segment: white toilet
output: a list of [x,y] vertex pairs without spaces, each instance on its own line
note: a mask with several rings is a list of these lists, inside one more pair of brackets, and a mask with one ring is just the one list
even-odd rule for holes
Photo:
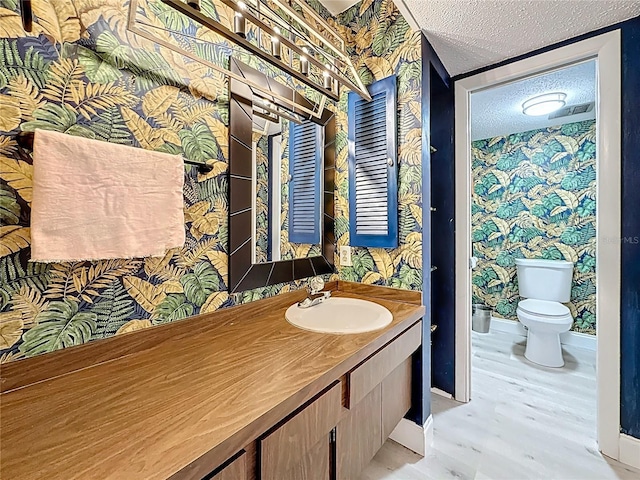
[[573,272],[573,263],[566,261],[535,259],[516,259],[517,272],[520,296],[526,298],[518,303],[517,316],[519,320],[528,330],[525,357],[532,362],[549,367],[562,367],[564,363],[559,335],[569,330],[573,322],[570,310],[560,302],[568,302],[570,298]]

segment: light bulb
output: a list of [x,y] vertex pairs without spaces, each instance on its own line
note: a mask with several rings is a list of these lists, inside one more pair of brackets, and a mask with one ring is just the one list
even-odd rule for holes
[[332,89],[332,79],[328,71],[324,71],[323,74],[323,84],[325,89],[330,90]]
[[237,12],[236,12],[234,16],[234,30],[236,34],[244,38],[246,37],[246,35],[245,31],[246,25],[245,20],[241,13]]

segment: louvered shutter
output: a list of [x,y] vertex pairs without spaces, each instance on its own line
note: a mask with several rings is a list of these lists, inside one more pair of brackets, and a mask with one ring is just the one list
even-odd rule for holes
[[397,166],[396,76],[391,76],[372,84],[368,89],[373,101],[366,101],[354,92],[349,92],[348,117],[348,138],[350,231],[350,245],[355,246],[393,248],[398,247]]
[[289,144],[289,171],[290,175],[289,190],[289,226],[288,231],[289,241],[295,243],[320,244],[320,211],[321,181],[320,177],[323,145],[322,130],[320,126],[307,120],[301,124],[290,123]]

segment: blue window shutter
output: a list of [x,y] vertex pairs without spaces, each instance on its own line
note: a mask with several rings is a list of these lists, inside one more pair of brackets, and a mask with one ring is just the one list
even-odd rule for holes
[[366,101],[354,92],[349,92],[348,105],[348,153],[349,175],[350,245],[355,246],[394,248],[398,246],[397,152],[397,122],[396,75],[374,82],[368,89],[373,101]]
[[321,127],[313,122],[306,121],[301,124],[290,122],[289,139],[289,171],[290,175],[289,188],[289,226],[288,231],[289,241],[295,243],[320,244],[320,226],[321,176],[323,143]]

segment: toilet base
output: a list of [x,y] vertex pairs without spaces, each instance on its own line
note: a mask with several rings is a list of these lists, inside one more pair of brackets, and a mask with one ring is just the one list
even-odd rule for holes
[[561,344],[559,334],[554,332],[535,332],[529,327],[525,352],[525,357],[532,362],[543,366],[556,368],[563,367],[564,363]]

